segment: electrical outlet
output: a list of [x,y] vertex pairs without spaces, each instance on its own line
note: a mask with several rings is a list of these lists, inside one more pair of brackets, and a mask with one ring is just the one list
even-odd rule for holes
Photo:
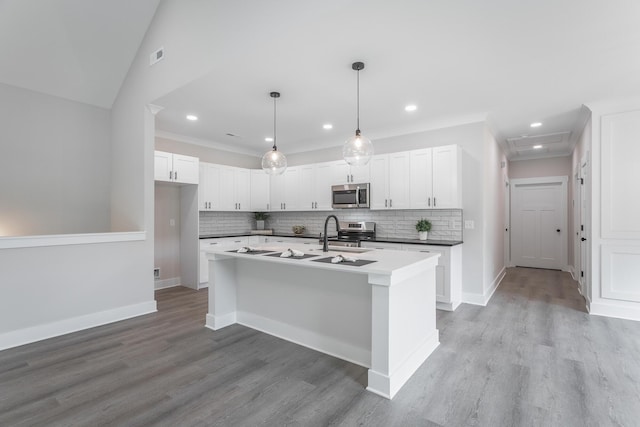
[[170,219],[169,224],[172,227],[176,226],[175,225],[175,219]]
[[465,229],[474,229],[475,225],[473,220],[465,220]]
[[157,279],[160,277],[160,269],[158,268],[154,268],[154,278]]

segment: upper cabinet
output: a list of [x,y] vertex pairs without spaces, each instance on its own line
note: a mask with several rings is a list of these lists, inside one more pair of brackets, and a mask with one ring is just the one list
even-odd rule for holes
[[219,191],[220,195],[220,210],[225,211],[250,211],[250,173],[249,169],[233,167],[223,166],[220,169]]
[[333,185],[335,170],[335,161],[315,164],[305,165],[300,167],[299,195],[299,205],[301,210],[331,210],[331,185]]
[[329,163],[332,165],[332,173],[333,175],[331,184],[360,183],[366,183],[370,182],[370,168],[371,162],[364,166],[351,166],[343,160]]
[[160,151],[155,151],[154,166],[154,177],[156,181],[160,181],[190,184],[198,184],[199,180],[199,158]]
[[266,211],[270,210],[270,176],[261,169],[252,169],[250,172],[250,207],[251,211]]
[[371,209],[408,209],[410,205],[409,180],[410,182],[410,152],[399,152],[395,153],[378,155],[373,156],[370,162],[370,176],[371,190],[370,205]]
[[282,175],[276,175],[271,177],[271,211],[281,211],[310,210],[307,208],[302,208],[300,204],[299,190],[301,186],[299,182],[300,178],[300,169],[297,167],[288,167]]
[[460,149],[456,144],[447,146],[437,147],[411,151],[410,178],[410,209],[453,209],[462,207],[461,176],[461,156]]
[[220,181],[220,165],[202,162],[204,163],[200,163],[200,177],[198,191],[198,200],[199,210],[203,211],[214,211],[221,210],[219,185]]

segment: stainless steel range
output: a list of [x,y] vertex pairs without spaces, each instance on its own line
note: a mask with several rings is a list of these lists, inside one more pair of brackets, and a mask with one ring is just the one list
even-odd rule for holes
[[[328,236],[329,245],[340,246],[361,247],[361,241],[374,240],[376,236],[376,222],[354,221],[340,221],[339,224],[337,236]],[[323,242],[322,235],[319,243]]]

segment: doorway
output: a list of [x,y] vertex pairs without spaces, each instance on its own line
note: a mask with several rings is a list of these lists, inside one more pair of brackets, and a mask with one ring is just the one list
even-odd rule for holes
[[567,176],[520,179],[512,179],[511,184],[512,189],[511,206],[511,217],[512,235],[511,248],[512,264],[518,266],[562,270],[566,270],[567,260],[567,186]]

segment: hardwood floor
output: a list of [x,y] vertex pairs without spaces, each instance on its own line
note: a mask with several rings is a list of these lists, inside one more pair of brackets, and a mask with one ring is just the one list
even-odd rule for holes
[[207,304],[207,292],[175,287],[156,292],[160,312],[0,352],[0,426],[69,426],[73,425],[162,426],[322,426],[329,425],[358,426],[640,426],[640,323],[588,315],[570,275],[556,271],[515,268],[510,270],[486,308],[463,304],[455,313],[438,312],[441,345],[391,402],[365,391],[366,369],[238,325],[214,332],[203,327]]

